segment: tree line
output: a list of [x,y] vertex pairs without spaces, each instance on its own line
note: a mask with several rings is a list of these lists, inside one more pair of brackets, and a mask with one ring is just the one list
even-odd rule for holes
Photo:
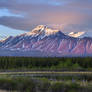
[[30,57],[0,57],[0,70],[8,70],[17,69],[24,70],[22,69],[37,70],[92,70],[92,58],[90,57],[80,58],[82,57],[70,58],[56,58],[58,57],[50,58],[51,57],[47,58],[42,58],[38,57],[40,58]]

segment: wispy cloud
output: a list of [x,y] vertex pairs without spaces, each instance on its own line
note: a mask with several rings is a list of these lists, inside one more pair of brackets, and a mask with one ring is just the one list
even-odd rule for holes
[[23,15],[11,13],[8,9],[2,8],[4,9],[0,9],[0,17],[7,16],[5,17],[9,16],[8,17],[10,16],[19,17],[25,17]]

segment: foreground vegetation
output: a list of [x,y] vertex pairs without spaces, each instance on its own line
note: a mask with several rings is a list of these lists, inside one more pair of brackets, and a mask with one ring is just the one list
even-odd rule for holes
[[[88,73],[89,70],[91,72],[92,68],[92,59],[91,57],[81,58],[46,58],[42,58],[24,57],[0,57],[0,89],[2,90],[6,90],[10,92],[46,92],[92,92],[92,73],[91,73]],[[88,72],[87,73],[87,74],[82,72],[84,71]],[[66,74],[65,72],[66,70]]]
[[79,58],[40,58],[24,57],[0,57],[0,70],[47,70],[62,71],[70,71],[68,70],[73,71],[91,71],[92,69],[92,59],[91,57],[81,58],[77,57]]
[[2,77],[4,78],[0,78],[0,89],[9,91],[10,92],[16,91],[17,92],[92,92],[92,88],[90,87],[92,87],[92,83],[91,82],[87,83],[89,82],[79,81],[72,81],[68,79],[69,80],[49,80],[46,78],[37,78],[33,79],[29,77]]

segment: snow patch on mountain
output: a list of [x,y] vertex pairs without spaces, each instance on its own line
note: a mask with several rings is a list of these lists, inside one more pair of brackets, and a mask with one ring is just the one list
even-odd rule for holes
[[81,36],[85,34],[85,32],[70,32],[68,35],[72,37],[78,38],[76,37],[83,37]]
[[60,31],[58,30],[54,30],[50,28],[49,28],[45,25],[39,25],[31,31],[25,34],[28,36],[34,36],[41,35],[44,34],[42,35],[47,36],[55,34]]

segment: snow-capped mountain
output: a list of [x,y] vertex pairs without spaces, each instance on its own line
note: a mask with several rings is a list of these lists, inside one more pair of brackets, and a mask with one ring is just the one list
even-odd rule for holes
[[32,31],[27,33],[26,35],[29,35],[27,36],[32,35],[38,35],[42,34],[46,36],[48,36],[56,33],[60,30],[53,30],[44,25],[40,25],[38,26],[32,30]]
[[77,37],[75,38],[80,37],[81,39],[81,36],[82,38],[85,33],[86,32],[70,32],[68,35],[72,37]]
[[0,55],[17,56],[46,56],[44,57],[49,56],[60,56],[58,57],[67,56],[79,56],[92,55],[92,38],[84,37],[86,38],[77,38],[66,35],[59,30],[55,30],[51,29],[46,26],[42,25],[37,26],[35,29],[34,29],[31,31],[27,33],[16,36],[15,37],[11,36],[7,38],[7,39],[0,43],[0,49],[2,52]]

